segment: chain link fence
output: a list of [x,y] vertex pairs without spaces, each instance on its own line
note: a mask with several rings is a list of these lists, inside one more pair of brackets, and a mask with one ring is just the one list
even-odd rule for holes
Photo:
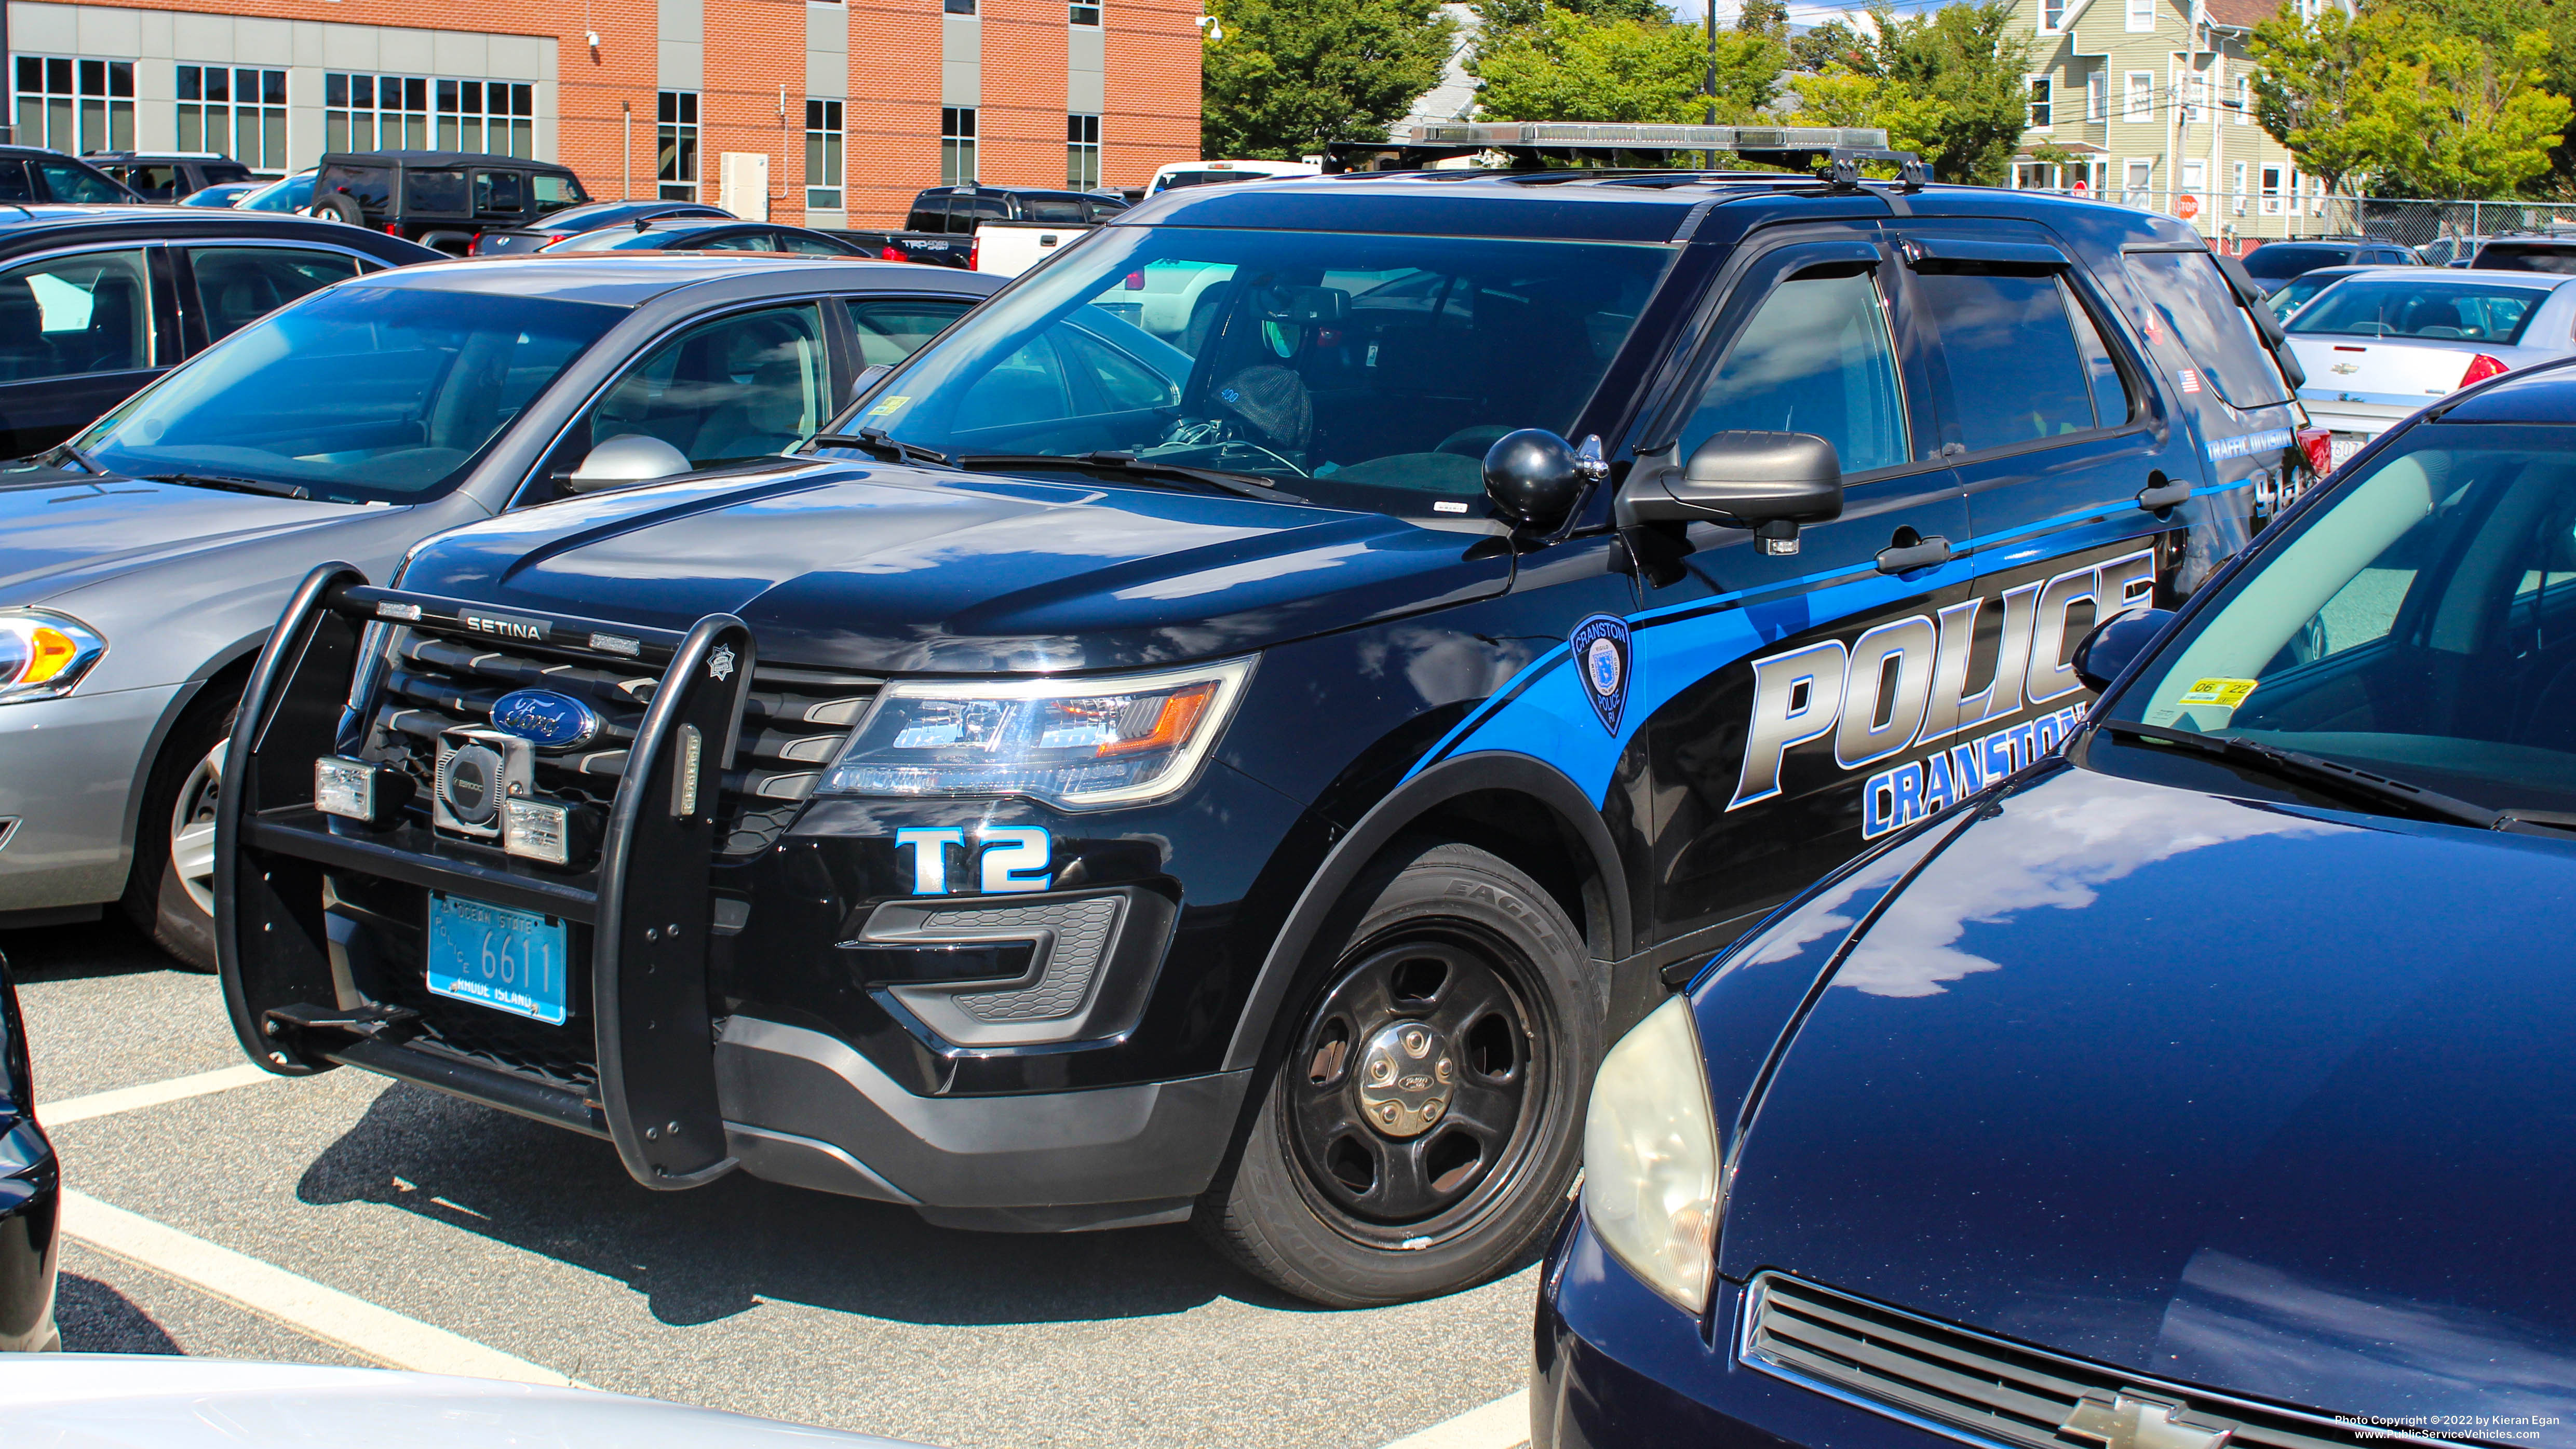
[[2097,193],[2082,187],[2052,189],[2057,194],[2104,201],[2181,218],[2226,249],[2235,250],[2261,243],[2308,238],[2364,236],[2418,248],[2432,264],[2441,265],[2473,251],[2482,239],[2516,233],[2576,234],[2576,203],[2327,197],[2316,195],[2263,195],[2108,187]]

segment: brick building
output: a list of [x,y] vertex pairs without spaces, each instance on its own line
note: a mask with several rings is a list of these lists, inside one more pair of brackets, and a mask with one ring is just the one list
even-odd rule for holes
[[1199,156],[1199,0],[124,0],[99,4],[8,0],[15,139],[74,152],[125,147],[223,151],[272,176],[308,167],[327,148],[460,147],[557,160],[574,167],[595,197],[667,195],[717,201],[723,155],[765,155],[770,219],[819,226],[896,224],[920,187],[973,178],[995,185],[1142,184],[1160,164]]

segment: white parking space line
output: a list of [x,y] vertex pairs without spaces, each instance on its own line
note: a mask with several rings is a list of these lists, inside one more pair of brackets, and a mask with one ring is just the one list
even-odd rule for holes
[[69,1189],[62,1193],[65,1234],[101,1252],[167,1276],[388,1368],[560,1386],[574,1384],[567,1376],[385,1308]]
[[1525,1388],[1388,1445],[1384,1449],[1525,1449],[1529,1441],[1530,1412],[1528,1391]]
[[94,1093],[38,1106],[37,1119],[48,1128],[112,1115],[259,1083],[285,1080],[254,1065],[244,1064],[137,1086]]

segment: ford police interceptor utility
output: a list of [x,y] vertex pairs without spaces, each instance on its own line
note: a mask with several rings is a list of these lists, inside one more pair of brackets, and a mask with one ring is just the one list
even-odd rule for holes
[[[1876,133],[1664,128],[1665,145],[1819,152],[1822,174],[1519,170],[1347,175],[1171,191],[1115,219],[877,379],[816,451],[521,511],[423,542],[390,582],[327,566],[310,577],[258,667],[225,773],[218,940],[235,1026],[255,1059],[286,1075],[351,1064],[608,1138],[639,1183],[682,1189],[732,1172],[901,1204],[953,1226],[1056,1231],[1194,1219],[1255,1273],[1323,1304],[1373,1304],[1458,1288],[1512,1265],[1554,1219],[1576,1167],[1583,1096],[1606,1041],[1776,904],[1865,844],[2050,751],[2087,699],[2067,658],[2096,616],[2186,591],[2245,540],[2303,467],[2291,388],[2239,290],[2196,236],[2167,218],[2053,197],[1859,179],[1844,147],[1883,156]],[[1585,144],[1640,145],[1643,128],[1597,128]]]

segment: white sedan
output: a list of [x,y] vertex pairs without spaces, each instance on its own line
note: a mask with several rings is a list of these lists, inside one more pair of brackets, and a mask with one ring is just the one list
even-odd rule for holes
[[2293,314],[2284,328],[2307,381],[2299,396],[2314,424],[2332,430],[2332,463],[2337,467],[2372,438],[2433,401],[2481,379],[2576,351],[2576,277],[2518,272],[2407,268],[2362,272],[2331,284]]

